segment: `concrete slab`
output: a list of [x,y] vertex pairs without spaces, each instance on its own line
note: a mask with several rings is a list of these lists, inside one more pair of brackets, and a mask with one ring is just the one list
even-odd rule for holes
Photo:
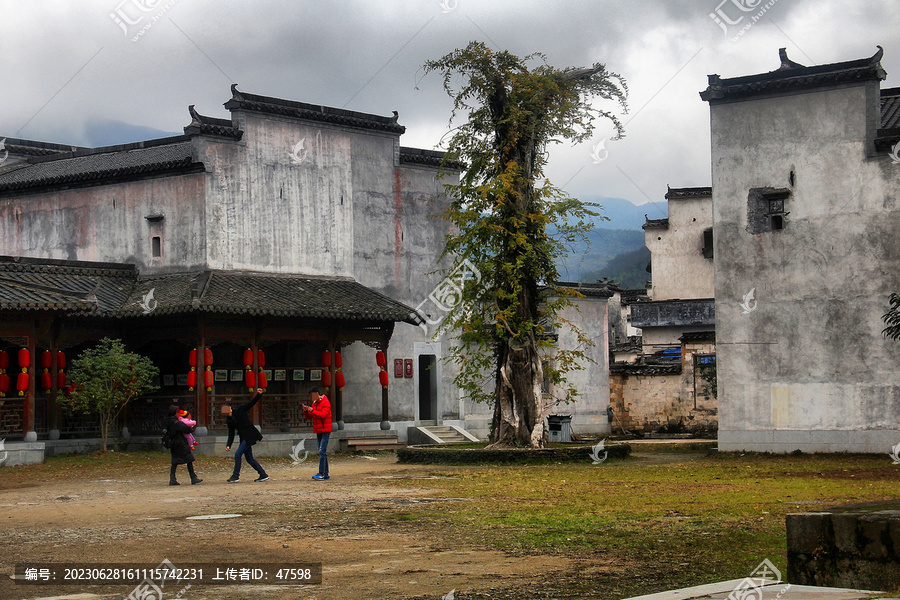
[[723,582],[697,586],[630,598],[625,600],[730,600],[734,598],[744,598],[756,600],[868,600],[872,599],[889,600],[881,597],[882,592],[811,586],[792,585],[782,582],[771,582],[765,586],[756,590],[740,589],[736,595],[732,595],[745,579],[737,579]]

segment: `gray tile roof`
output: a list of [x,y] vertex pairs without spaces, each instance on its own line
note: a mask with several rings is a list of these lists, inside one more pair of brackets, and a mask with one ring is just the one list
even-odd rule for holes
[[693,187],[675,188],[667,187],[666,200],[671,199],[694,198],[711,196],[712,190],[710,186],[704,187]]
[[117,310],[128,296],[134,284],[136,273],[134,266],[111,263],[94,263],[13,257],[0,257],[0,310],[50,310],[83,313],[99,313]]
[[400,321],[418,325],[421,321],[412,309],[349,278],[316,277],[290,274],[271,274],[230,271],[204,271],[141,278],[118,313],[121,316],[141,316],[145,310],[141,305],[148,293],[152,290],[156,304],[153,314],[200,312],[223,314],[256,315],[362,321]]
[[669,223],[669,218],[655,219],[649,219],[645,214],[645,222],[642,226],[642,229],[668,229]]
[[379,322],[406,322],[417,326],[422,320],[410,307],[368,288],[349,278],[319,277],[290,274],[271,274],[231,271],[200,271],[141,277],[133,265],[114,263],[96,263],[12,257],[0,257],[0,310],[49,310],[112,318],[191,313],[250,315]]
[[[202,169],[202,165],[193,162],[190,140],[182,135],[178,137],[132,144],[32,158],[27,165],[0,174],[0,193],[83,183],[97,183],[117,179]],[[169,140],[173,142],[157,144]]]
[[235,83],[231,88],[233,98],[224,104],[225,108],[232,110],[240,109],[267,113],[358,128],[382,131],[399,134],[405,133],[405,127],[398,124],[398,116],[396,112],[390,117],[371,114],[277,98],[257,95],[239,91]]
[[900,88],[893,88],[881,90],[881,123],[880,127],[883,129],[893,129],[900,128]]
[[701,99],[712,104],[767,94],[784,93],[830,85],[885,79],[886,73],[880,63],[884,50],[878,45],[878,50],[872,57],[858,60],[814,66],[805,66],[788,59],[784,48],[779,50],[781,65],[777,70],[761,74],[725,79],[716,74],[709,75],[708,88],[700,93]]

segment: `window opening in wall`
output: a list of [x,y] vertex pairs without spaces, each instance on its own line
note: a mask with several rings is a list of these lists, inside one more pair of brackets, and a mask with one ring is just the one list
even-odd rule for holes
[[747,231],[752,234],[758,234],[773,231],[783,230],[787,224],[786,218],[789,213],[786,209],[789,203],[791,192],[787,189],[766,187],[768,188],[751,188],[748,196]]
[[151,239],[151,254],[153,258],[161,257],[161,240],[160,236],[153,236]]
[[703,243],[702,254],[704,258],[711,259],[713,258],[713,228],[708,228],[703,231]]

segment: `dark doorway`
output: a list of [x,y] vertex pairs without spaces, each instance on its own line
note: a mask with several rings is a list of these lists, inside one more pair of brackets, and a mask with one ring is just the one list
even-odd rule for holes
[[418,356],[419,390],[419,419],[423,421],[436,420],[437,406],[437,380],[436,355],[432,354],[423,354]]

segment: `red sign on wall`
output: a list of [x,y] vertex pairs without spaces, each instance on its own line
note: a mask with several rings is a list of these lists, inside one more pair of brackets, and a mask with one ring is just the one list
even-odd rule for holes
[[398,358],[394,360],[394,377],[395,379],[404,377],[403,359]]
[[413,378],[413,359],[405,359],[404,364],[405,378]]

